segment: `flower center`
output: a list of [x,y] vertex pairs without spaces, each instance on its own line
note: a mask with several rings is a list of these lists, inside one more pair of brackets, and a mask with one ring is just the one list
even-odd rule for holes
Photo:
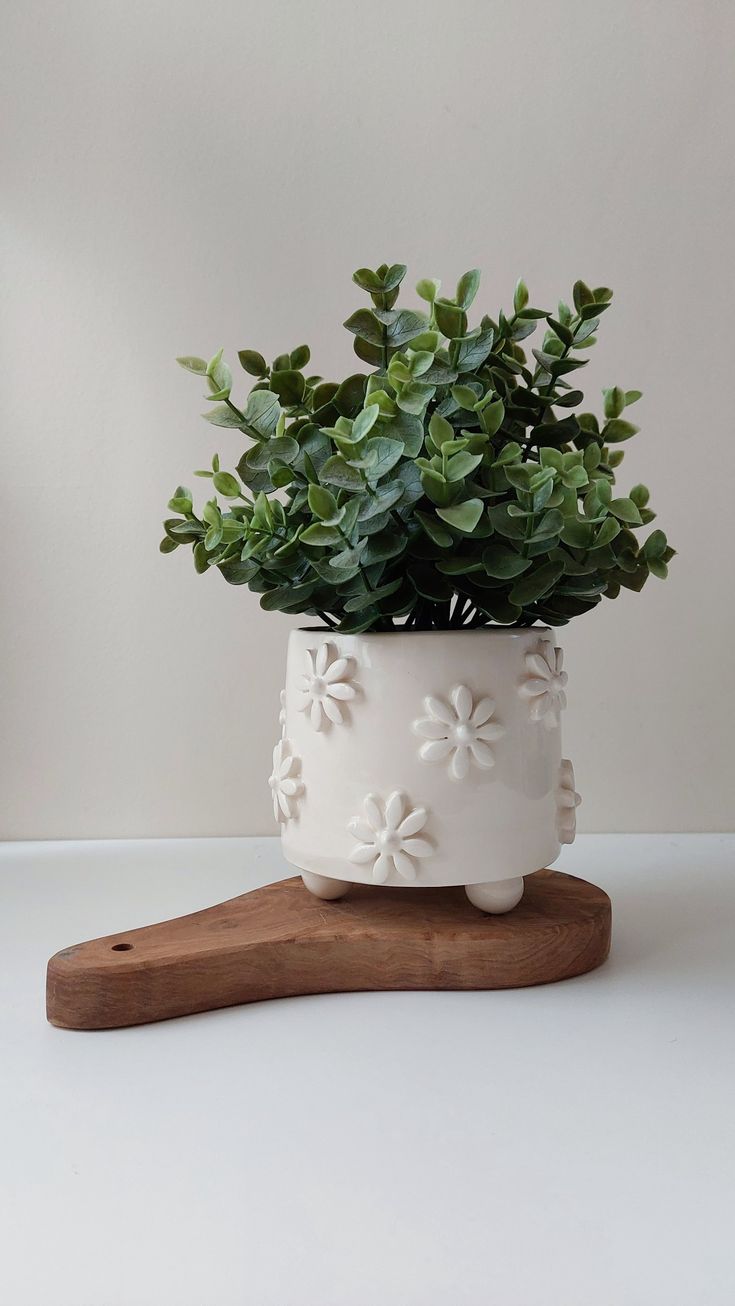
[[321,699],[324,697],[326,690],[326,683],[323,677],[319,676],[314,676],[312,680],[311,689],[312,696],[316,699]]
[[467,745],[474,737],[474,729],[467,723],[459,723],[453,727],[452,733],[454,742],[458,745]]
[[268,782],[270,787],[275,790],[278,784],[278,779],[274,772],[269,778]]
[[391,853],[400,850],[401,840],[396,831],[386,830],[381,830],[378,836],[378,843],[382,851],[387,853]]

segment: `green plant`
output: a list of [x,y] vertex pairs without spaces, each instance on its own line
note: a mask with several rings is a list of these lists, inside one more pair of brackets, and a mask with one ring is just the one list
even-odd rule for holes
[[[618,446],[637,433],[626,412],[641,394],[616,387],[604,391],[603,418],[576,412],[584,397],[570,380],[583,366],[613,292],[575,283],[572,308],[560,301],[556,315],[530,306],[526,285],[517,282],[512,310],[469,330],[467,315],[481,279],[476,269],[461,276],[454,299],[441,297],[437,280],[418,281],[424,311],[395,309],[404,265],[357,270],[353,279],[373,300],[346,320],[358,358],[375,370],[350,376],[339,384],[305,373],[311,355],[307,345],[277,357],[270,366],[257,351],[242,350],[238,361],[256,381],[242,407],[232,399],[232,374],[220,351],[211,361],[186,356],[177,361],[209,385],[207,421],[240,431],[249,439],[234,473],[222,470],[216,454],[209,469],[194,474],[211,479],[215,493],[197,516],[191,491],[180,485],[170,501],[161,552],[191,544],[197,572],[217,569],[228,582],[257,591],[264,609],[315,615],[343,631],[440,628],[564,623],[624,589],[640,590],[650,574],[664,578],[672,552],[662,531],[655,529],[641,545],[634,531],[653,520],[645,485],[618,496],[613,487],[623,452]],[[530,364],[521,343],[543,322],[543,341]]]

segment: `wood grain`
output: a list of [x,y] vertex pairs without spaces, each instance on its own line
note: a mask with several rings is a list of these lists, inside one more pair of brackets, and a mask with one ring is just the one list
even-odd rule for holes
[[97,1029],[134,1025],[259,1000],[307,994],[369,990],[454,989],[497,989],[549,983],[581,974],[601,965],[609,953],[612,909],[606,893],[586,881],[544,869],[527,878],[523,902],[506,916],[486,916],[471,905],[461,888],[408,890],[355,885],[344,899],[327,903],[310,896],[298,877],[276,883],[188,916],[66,948],[50,959],[47,976],[47,1013],[50,1023],[64,1028]]

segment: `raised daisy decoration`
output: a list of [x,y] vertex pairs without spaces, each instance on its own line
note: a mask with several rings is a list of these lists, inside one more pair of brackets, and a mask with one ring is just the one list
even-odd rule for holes
[[327,642],[323,642],[316,651],[306,650],[307,671],[300,677],[300,693],[299,710],[309,713],[312,727],[317,731],[321,731],[325,723],[344,724],[343,710],[340,704],[354,699],[356,692],[355,686],[349,682],[354,674],[354,659],[339,656],[332,660],[333,646]]
[[519,684],[518,694],[530,702],[530,719],[535,722],[543,721],[546,728],[551,729],[559,725],[561,712],[567,704],[565,689],[568,679],[567,673],[563,669],[563,651],[548,640],[541,640],[537,651],[527,653],[525,657],[526,668],[530,675]]
[[359,841],[348,857],[351,862],[359,865],[372,863],[372,878],[377,883],[384,883],[394,871],[405,881],[413,881],[417,874],[415,860],[430,856],[434,847],[425,837],[416,837],[424,827],[428,814],[423,807],[413,808],[402,791],[394,791],[383,805],[375,795],[368,795],[363,802],[363,816],[354,818],[349,824],[350,833]]
[[451,706],[439,698],[429,696],[423,699],[427,717],[413,722],[413,730],[427,741],[419,748],[419,755],[425,762],[439,762],[449,759],[448,772],[453,779],[462,780],[468,773],[472,764],[486,771],[494,766],[495,760],[491,745],[505,734],[504,727],[491,719],[495,711],[495,703],[491,697],[481,697],[475,705],[470,689],[462,684],[453,688],[449,696]]
[[575,780],[572,762],[568,759],[562,759],[560,763],[558,783],[556,794],[557,808],[557,830],[560,843],[565,844],[573,844],[576,834],[576,808],[581,804],[581,797],[575,790]]
[[269,782],[272,794],[274,818],[283,824],[297,815],[299,801],[305,787],[299,776],[301,759],[292,753],[290,741],[282,737],[273,749],[273,767]]

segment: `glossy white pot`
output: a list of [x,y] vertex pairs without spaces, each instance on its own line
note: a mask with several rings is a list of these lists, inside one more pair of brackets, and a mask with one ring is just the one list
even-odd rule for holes
[[289,641],[286,687],[282,695],[281,738],[275,748],[270,783],[285,856],[299,870],[311,891],[324,898],[340,897],[352,882],[419,888],[462,884],[474,904],[486,911],[506,911],[516,905],[523,892],[523,876],[555,861],[562,842],[572,842],[577,802],[571,763],[561,755],[561,716],[566,700],[562,655],[549,628],[344,635],[318,628],[293,631]]

